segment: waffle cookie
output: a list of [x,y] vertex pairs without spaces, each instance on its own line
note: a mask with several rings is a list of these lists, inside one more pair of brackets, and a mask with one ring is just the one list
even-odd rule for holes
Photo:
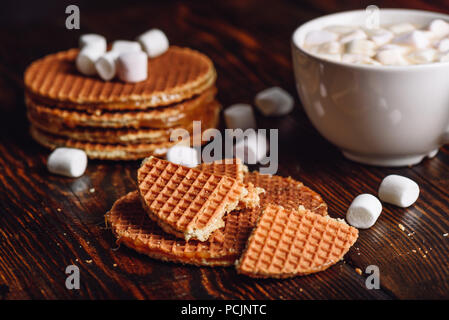
[[27,106],[29,117],[37,121],[53,128],[68,128],[83,127],[106,128],[148,128],[163,129],[175,127],[191,125],[193,120],[197,120],[198,114],[206,112],[206,107],[212,103],[217,91],[213,85],[200,94],[187,100],[166,107],[152,108],[148,110],[116,111],[101,110],[103,109],[81,110],[60,109],[54,105],[47,105],[37,101],[28,94],[25,94],[25,101]]
[[279,206],[270,204],[265,208],[249,238],[246,248],[240,259],[236,263],[237,272],[253,277],[260,278],[272,277],[277,278],[284,278],[301,275],[306,275],[324,270],[341,260],[348,250],[356,242],[358,235],[358,230],[340,221],[314,213],[303,208],[296,210],[289,210]]
[[[80,141],[111,144],[144,143],[154,143],[169,142],[171,133],[175,130],[180,129],[186,129],[190,135],[193,133],[193,122],[188,123],[183,127],[176,127],[163,129],[143,128],[120,128],[72,127],[58,124],[48,121],[44,118],[35,118],[35,113],[28,111],[28,119],[32,125],[41,131],[69,139]],[[215,101],[213,101],[203,108],[202,112],[198,115],[196,120],[201,121],[202,128],[214,128],[218,122],[219,113],[221,106]]]
[[[128,247],[154,258],[162,260],[202,266],[231,266],[242,254],[249,236],[261,212],[261,207],[230,212],[224,217],[225,223],[224,228],[217,230],[204,242],[196,240],[185,241],[163,231],[158,224],[149,218],[142,205],[138,191],[134,191],[117,200],[110,211],[106,215],[106,222],[117,238],[117,244],[123,243]],[[285,200],[291,208],[297,208],[301,205],[310,210],[317,210],[321,215],[323,206],[317,206],[317,202],[311,199],[321,199],[318,195],[301,183],[290,178],[275,177],[271,179],[260,178],[260,174],[253,172],[245,174],[244,182],[258,182],[256,186],[267,190],[261,196],[261,203],[265,207],[271,200],[281,204]],[[289,189],[288,193],[282,192]]]
[[214,174],[227,176],[235,179],[242,182],[244,178],[244,174],[248,172],[248,169],[242,162],[239,158],[235,158],[231,159],[226,159],[218,160],[211,162],[207,163],[203,163],[197,166],[196,169]]
[[240,201],[248,195],[248,191],[242,183],[232,178],[211,174],[179,165],[152,156],[144,160],[137,173],[139,190],[144,207],[150,218],[156,221],[161,227],[166,232],[187,240],[192,239],[197,239],[201,241],[206,241],[212,232],[224,226],[223,216],[236,208]]
[[79,51],[78,49],[72,49],[47,56],[34,62],[26,69],[24,79],[26,90],[32,98],[45,104],[61,108],[85,110],[93,109],[122,110],[141,109],[168,105],[188,99],[204,91],[214,83],[216,76],[214,67],[210,59],[197,51],[186,48],[171,46],[165,54],[148,61],[148,79],[138,83],[126,83],[115,80],[106,82],[98,78],[84,76],[77,72],[75,66],[75,60]]

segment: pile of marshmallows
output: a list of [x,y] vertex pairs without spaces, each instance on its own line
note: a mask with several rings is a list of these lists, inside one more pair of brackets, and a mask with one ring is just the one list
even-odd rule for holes
[[407,65],[449,61],[449,23],[437,18],[426,26],[420,29],[410,23],[402,23],[389,26],[384,28],[370,29],[359,27],[338,25],[326,27],[322,30],[315,30],[308,33],[304,40],[303,47],[309,52],[326,59],[351,63],[378,65]]
[[[256,95],[254,101],[257,108],[264,116],[271,117],[277,117],[285,115],[291,112],[294,106],[294,99],[288,92],[279,87],[271,87],[260,92]],[[267,155],[268,149],[268,145],[265,134],[255,130],[252,130],[245,133],[244,138],[238,139],[233,147],[235,156],[244,155],[245,159],[240,159],[251,164],[259,162]],[[248,129],[256,129],[257,127],[253,107],[248,104],[239,103],[230,106],[224,110],[224,116],[226,125],[228,129],[241,129],[244,131]],[[174,146],[167,151],[167,160],[171,162],[190,167],[196,167],[199,163],[199,157],[196,149],[185,146]]]
[[382,211],[382,205],[380,200],[403,208],[411,206],[418,199],[420,191],[418,184],[409,178],[397,175],[389,175],[382,180],[378,192],[379,199],[371,194],[361,194],[354,199],[347,211],[346,219],[349,224],[357,228],[366,229],[374,225]]
[[107,43],[105,37],[97,34],[86,34],[81,36],[79,40],[80,50],[76,60],[76,66],[78,71],[83,74],[89,76],[99,75],[103,80],[108,81],[112,79],[117,75],[121,81],[134,83],[146,80],[148,75],[148,57],[153,58],[162,54],[169,48],[169,43],[165,34],[160,29],[152,29],[137,37],[137,41],[119,40],[113,42],[110,51],[107,51]]

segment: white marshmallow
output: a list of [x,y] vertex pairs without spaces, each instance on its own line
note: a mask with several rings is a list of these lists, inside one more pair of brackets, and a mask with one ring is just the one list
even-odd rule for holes
[[420,190],[418,184],[412,180],[408,178],[402,176],[396,175],[389,175],[383,179],[379,188],[379,198],[383,201],[392,204],[396,205],[403,208],[408,207],[415,203],[419,196]]
[[380,63],[375,60],[370,58],[369,56],[357,54],[343,54],[341,60],[341,61],[346,63],[365,64],[376,65],[380,65]]
[[437,42],[435,46],[440,52],[448,52],[449,50],[449,38],[445,38]]
[[95,64],[98,58],[104,54],[104,51],[98,50],[100,49],[96,47],[92,47],[88,45],[83,48],[78,54],[76,60],[76,64],[77,70],[81,73],[85,75],[91,76],[96,74]]
[[120,80],[133,83],[142,81],[147,79],[148,73],[148,58],[146,54],[140,50],[136,52],[126,52],[120,54],[117,60],[117,73]]
[[369,39],[371,40],[378,46],[384,45],[393,39],[394,35],[393,33],[387,30],[383,29],[374,29],[368,31]]
[[428,34],[423,31],[417,30],[401,34],[392,40],[395,43],[409,45],[413,46],[420,49],[428,47],[430,42],[429,39]]
[[245,130],[251,128],[256,128],[256,122],[253,110],[251,106],[247,104],[234,104],[223,111],[226,124],[228,128],[232,129],[236,129],[241,128],[239,129]]
[[110,80],[114,78],[116,74],[116,61],[118,57],[119,53],[115,51],[109,51],[101,56],[95,63],[95,65],[96,71],[101,78],[106,81]]
[[144,50],[150,58],[156,57],[162,54],[169,49],[169,42],[165,34],[161,30],[157,29],[152,29],[138,36],[137,40],[141,45]]
[[386,50],[397,50],[398,52],[402,54],[406,54],[413,50],[412,46],[393,44],[387,44],[382,46],[378,49],[379,51]]
[[434,62],[437,57],[437,51],[433,49],[421,49],[423,50],[419,50],[415,51],[408,55],[408,57],[413,63],[420,64]]
[[395,34],[399,34],[407,32],[411,32],[411,31],[415,30],[415,26],[409,23],[398,23],[400,24],[396,24],[389,27],[389,30],[393,32]]
[[137,41],[119,40],[115,40],[112,45],[111,50],[112,51],[118,52],[118,54],[126,52],[135,52],[142,51],[141,45]]
[[336,41],[338,37],[339,36],[335,33],[324,30],[314,30],[316,31],[311,31],[306,35],[305,40],[305,45],[309,46],[318,45],[322,44],[326,42]]
[[341,59],[341,54],[317,54],[320,58],[333,61],[340,61]]
[[346,52],[350,54],[356,54],[368,56],[370,57],[375,55],[375,48],[376,46],[374,42],[369,40],[360,39],[356,39],[351,41],[346,44]]
[[376,54],[376,58],[381,64],[386,65],[407,65],[409,64],[407,60],[404,57],[401,51],[396,49],[384,49],[386,50],[381,50]]
[[176,145],[168,149],[166,157],[168,161],[173,163],[178,164],[189,167],[196,167],[199,163],[198,158],[198,154],[196,149],[181,145]]
[[323,44],[317,46],[312,49],[311,52],[318,54],[341,54],[343,45],[336,41],[331,41],[333,42],[327,42]]
[[248,164],[255,164],[263,159],[267,154],[268,147],[266,137],[264,134],[252,130],[243,138],[238,140],[235,145],[235,156],[239,158],[244,162]]
[[362,229],[367,229],[374,225],[380,215],[382,211],[382,205],[380,201],[374,196],[370,194],[361,194],[354,199],[348,209],[346,217],[347,222],[354,227]]
[[344,35],[340,38],[340,43],[344,44],[350,42],[354,40],[360,40],[367,39],[367,35],[363,30],[359,29]]
[[88,46],[97,48],[97,50],[103,52],[103,54],[106,50],[107,46],[106,38],[100,35],[96,34],[85,34],[79,37],[79,45],[80,49],[84,49],[83,48]]
[[74,178],[79,177],[83,175],[86,169],[87,165],[87,155],[83,150],[71,148],[57,148],[50,154],[47,160],[47,166],[48,170],[52,173]]
[[449,52],[442,54],[439,56],[439,61],[442,62],[449,62]]
[[429,24],[428,29],[431,32],[436,36],[439,37],[444,37],[448,35],[449,35],[449,23],[448,23],[443,20],[439,19],[435,19]]
[[292,96],[286,91],[279,87],[273,87],[264,90],[258,93],[255,97],[255,104],[262,113],[266,116],[280,116],[285,115],[289,113],[293,110],[294,100]]

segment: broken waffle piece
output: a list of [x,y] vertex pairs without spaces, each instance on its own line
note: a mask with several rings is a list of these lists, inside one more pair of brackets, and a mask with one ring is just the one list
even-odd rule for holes
[[227,176],[235,179],[241,182],[243,181],[244,175],[248,171],[248,167],[242,163],[242,161],[238,158],[231,158],[227,159],[223,159],[210,162],[206,162],[201,164],[196,167],[196,169],[206,172],[214,174]]
[[157,222],[164,231],[186,240],[195,239],[205,242],[214,231],[224,226],[223,216],[236,208],[240,201],[248,195],[248,191],[244,184],[232,178],[209,173],[179,165],[152,156],[144,160],[138,171],[138,184],[143,206],[150,218]]
[[242,256],[236,263],[237,272],[256,278],[284,278],[309,274],[322,271],[340,261],[357,239],[359,231],[343,222],[316,214],[301,207],[297,210],[287,210],[280,206],[270,204],[264,210],[248,241],[247,246]]

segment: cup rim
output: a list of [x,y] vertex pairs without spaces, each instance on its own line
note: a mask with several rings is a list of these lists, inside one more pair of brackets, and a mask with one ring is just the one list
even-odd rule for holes
[[[309,57],[317,60],[323,63],[326,63],[337,66],[349,67],[354,69],[363,70],[374,70],[383,72],[400,71],[404,72],[409,71],[415,71],[423,69],[431,69],[441,67],[449,67],[449,61],[443,62],[435,62],[423,64],[412,64],[403,66],[387,65],[380,65],[358,64],[327,59],[325,59],[319,56],[309,52],[299,46],[294,40],[295,34],[308,25],[313,23],[317,20],[322,19],[326,19],[347,14],[364,14],[366,9],[359,9],[357,10],[348,10],[321,16],[308,21],[298,26],[293,32],[291,36],[291,42],[293,49],[297,50]],[[442,13],[426,10],[392,8],[380,9],[380,11],[393,14],[398,12],[407,13],[422,14],[431,17],[443,19],[449,21],[449,14]]]

